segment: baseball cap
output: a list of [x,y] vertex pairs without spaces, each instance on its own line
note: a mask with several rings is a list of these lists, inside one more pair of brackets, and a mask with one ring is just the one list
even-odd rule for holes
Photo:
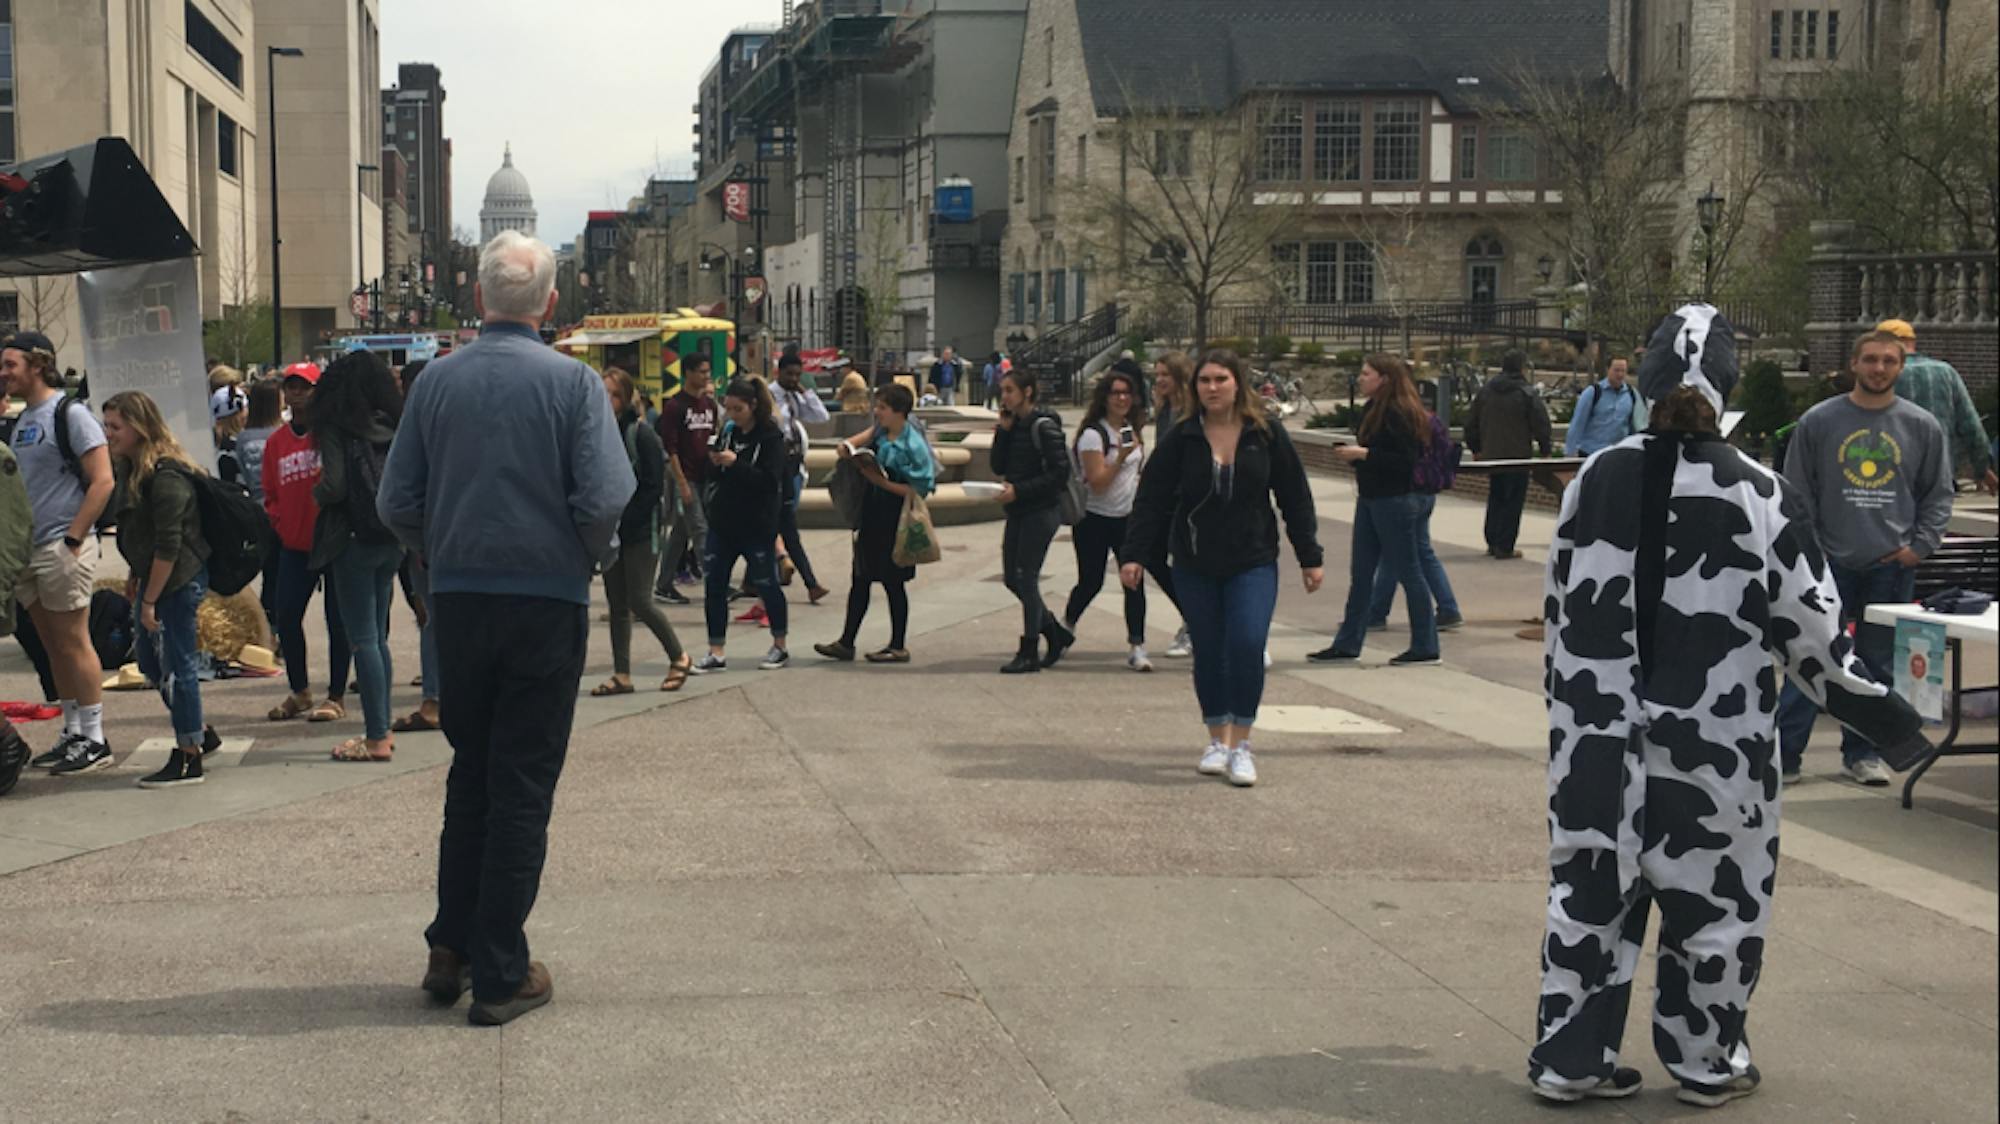
[[1905,320],[1892,318],[1883,321],[1876,325],[1875,330],[1881,332],[1887,332],[1901,339],[1908,340],[1913,340],[1917,337],[1911,324]]
[[219,422],[247,409],[247,399],[241,388],[232,383],[218,388],[212,393],[210,401],[212,420]]
[[44,334],[30,330],[21,330],[9,335],[0,347],[9,348],[31,353],[44,353],[53,358],[56,354],[54,345]]
[[321,376],[321,370],[317,365],[310,362],[300,362],[288,366],[283,372],[283,379],[299,378],[311,385],[316,385]]

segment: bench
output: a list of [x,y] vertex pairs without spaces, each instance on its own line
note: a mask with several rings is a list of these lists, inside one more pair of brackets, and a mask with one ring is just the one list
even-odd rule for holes
[[1958,588],[2000,595],[2000,538],[1957,537],[1947,536],[1939,548],[1919,565],[1915,573],[1915,597],[1920,600],[1947,589]]

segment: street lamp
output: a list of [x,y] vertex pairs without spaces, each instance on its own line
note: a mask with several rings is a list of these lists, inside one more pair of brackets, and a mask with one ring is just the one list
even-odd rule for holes
[[267,145],[270,155],[271,262],[272,273],[273,355],[273,371],[282,371],[284,364],[282,348],[282,317],[281,242],[279,220],[278,145],[277,108],[275,90],[275,62],[278,57],[296,58],[304,56],[303,50],[295,47],[269,46],[267,50],[267,94],[269,113]]
[[1714,276],[1714,236],[1719,225],[1725,200],[1717,194],[1712,181],[1707,190],[1696,200],[1698,225],[1704,237],[1703,303],[1712,303]]
[[1552,277],[1555,262],[1551,255],[1544,253],[1538,259],[1536,265],[1537,272],[1544,286],[1548,285]]

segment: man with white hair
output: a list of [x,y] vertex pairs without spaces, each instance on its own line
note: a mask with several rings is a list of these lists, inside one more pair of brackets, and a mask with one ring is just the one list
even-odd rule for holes
[[455,752],[447,783],[439,861],[437,917],[426,933],[431,958],[421,986],[439,1003],[453,1004],[469,984],[473,993],[469,1022],[497,1026],[549,1001],[554,988],[546,966],[530,959],[523,926],[537,896],[555,787],[564,762],[585,655],[592,575],[615,554],[615,530],[637,484],[597,373],[543,345],[537,330],[555,309],[554,260],[547,245],[509,230],[492,239],[482,253],[475,297],[483,323],[478,340],[430,364],[410,397],[378,491],[378,514],[409,548],[423,554],[430,574],[439,662],[442,727]]

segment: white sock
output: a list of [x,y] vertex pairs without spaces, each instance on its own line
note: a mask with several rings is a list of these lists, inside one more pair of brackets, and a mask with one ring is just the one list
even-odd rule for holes
[[80,724],[80,733],[89,740],[101,743],[105,741],[102,722],[102,703],[85,706],[79,706],[77,710]]
[[69,734],[74,734],[82,732],[78,715],[78,705],[74,699],[64,699],[59,702],[62,709],[64,733]]

